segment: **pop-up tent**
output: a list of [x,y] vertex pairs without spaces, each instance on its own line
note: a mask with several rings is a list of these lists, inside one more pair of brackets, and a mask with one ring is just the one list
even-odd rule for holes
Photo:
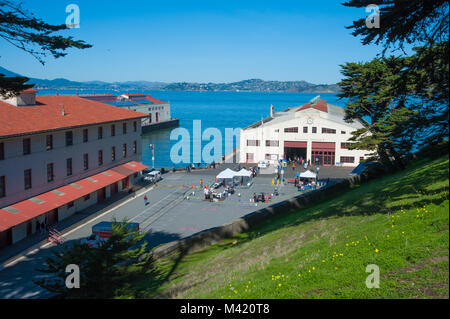
[[243,168],[240,171],[235,174],[235,180],[241,183],[242,184],[248,185],[252,178],[253,174],[253,173]]
[[216,180],[219,182],[224,182],[224,184],[233,184],[233,179],[236,175],[238,173],[228,168],[216,175]]
[[309,170],[306,171],[302,173],[300,173],[300,178],[304,178],[315,179],[317,175]]

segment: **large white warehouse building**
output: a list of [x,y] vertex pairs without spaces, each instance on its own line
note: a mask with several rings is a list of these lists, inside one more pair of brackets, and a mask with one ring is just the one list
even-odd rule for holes
[[243,129],[240,134],[240,163],[256,163],[260,161],[268,161],[274,163],[281,159],[287,159],[302,158],[314,165],[329,165],[356,166],[363,160],[368,151],[360,150],[349,150],[348,148],[351,132],[363,127],[361,123],[356,121],[351,123],[344,121],[345,112],[343,108],[329,104],[318,96],[306,104],[286,109],[280,112],[273,113],[273,106],[271,106],[271,115],[267,118],[251,125]]

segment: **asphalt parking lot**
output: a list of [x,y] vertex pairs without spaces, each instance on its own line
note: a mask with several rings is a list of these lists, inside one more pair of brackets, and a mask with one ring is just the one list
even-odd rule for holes
[[[290,184],[278,186],[279,195],[273,197],[269,203],[254,203],[249,200],[253,198],[253,193],[261,193],[272,194],[275,188],[272,184],[273,173],[269,169],[255,177],[253,185],[249,188],[237,188],[234,194],[222,201],[216,202],[205,201],[203,192],[199,185],[201,179],[204,185],[212,185],[217,174],[226,168],[238,170],[238,164],[222,164],[213,169],[197,169],[190,172],[170,172],[162,175],[164,179],[149,189],[144,189],[135,196],[131,196],[119,204],[112,204],[106,208],[104,212],[92,218],[87,213],[74,229],[67,230],[61,229],[65,245],[90,235],[92,226],[101,221],[109,221],[115,218],[121,221],[124,217],[133,222],[139,222],[141,231],[146,232],[146,239],[151,247],[187,237],[200,231],[227,223],[270,204],[284,200],[299,194],[296,188]],[[0,271],[0,298],[41,298],[49,296],[31,281],[43,276],[35,270],[45,264],[45,258],[51,254],[51,244],[41,247],[26,255],[14,260]],[[331,182],[348,176],[352,168],[332,167],[321,167],[319,178],[325,180],[329,178]],[[285,174],[286,179],[292,178],[300,169],[293,170],[289,166]],[[145,206],[144,197],[146,195],[150,203]]]

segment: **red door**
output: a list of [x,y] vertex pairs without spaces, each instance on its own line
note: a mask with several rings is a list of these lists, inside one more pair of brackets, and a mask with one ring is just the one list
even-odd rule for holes
[[30,236],[32,233],[32,223],[33,222],[29,221],[27,223],[27,236]]
[[126,178],[122,180],[122,189],[125,189],[129,187],[129,177],[126,177]]
[[118,182],[114,182],[116,183],[111,184],[111,195],[112,195],[118,192]]
[[97,190],[97,202],[99,203],[103,201],[106,197],[106,189],[104,188]]
[[47,217],[48,223],[49,225],[53,225],[57,223],[58,221],[58,209],[55,209],[47,213]]
[[8,246],[12,244],[12,228],[10,228],[4,231],[0,232],[0,248],[2,248]]

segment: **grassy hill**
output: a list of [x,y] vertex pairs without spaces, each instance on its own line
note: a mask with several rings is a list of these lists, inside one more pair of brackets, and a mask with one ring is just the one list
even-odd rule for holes
[[[374,180],[320,203],[263,223],[258,228],[186,256],[177,255],[158,260],[159,276],[141,279],[134,287],[133,295],[143,297],[184,298],[449,298],[449,180],[449,164],[448,155],[436,160],[423,160],[414,162],[404,171]],[[370,264],[377,264],[380,270],[380,288],[367,289],[365,282],[367,277],[366,266]]]

